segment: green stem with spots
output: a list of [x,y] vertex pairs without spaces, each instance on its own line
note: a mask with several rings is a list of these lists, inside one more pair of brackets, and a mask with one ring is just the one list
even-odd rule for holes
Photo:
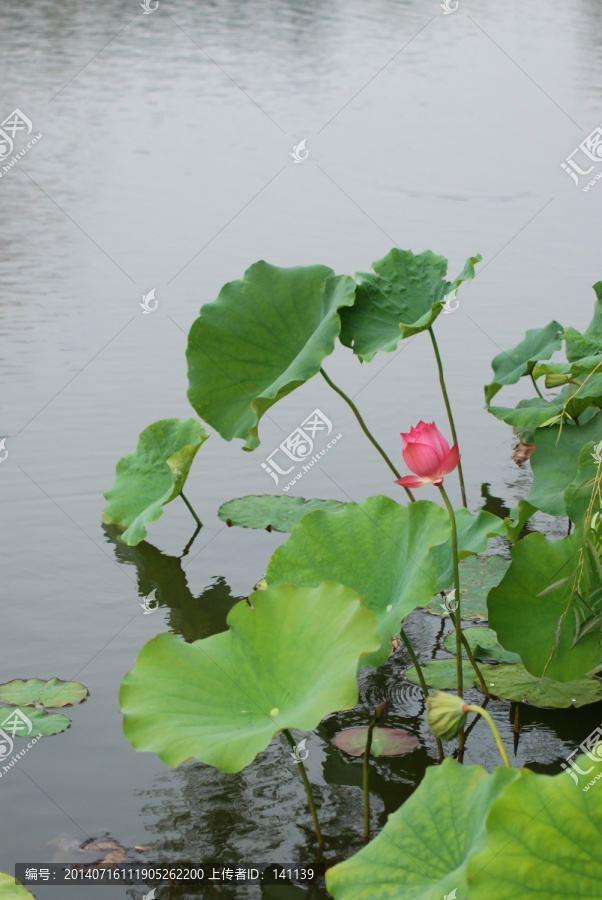
[[293,737],[288,729],[283,729],[284,734],[293,751],[305,789],[309,807],[312,817],[316,836],[319,848],[323,851],[324,844],[312,791],[305,767],[302,760],[298,758],[296,751],[296,744]]
[[202,527],[202,523],[194,510],[192,506],[182,491],[180,491],[180,495],[182,499],[188,508],[196,522],[199,528]]
[[369,782],[369,761],[374,727],[376,726],[378,720],[376,716],[372,718],[368,728],[365,750],[363,756],[363,796],[364,826],[364,842],[368,845],[370,838],[370,805]]
[[[458,690],[458,696],[463,700],[463,670],[462,666],[461,611],[458,548],[457,529],[454,510],[442,484],[438,486],[449,515],[451,528],[453,572],[456,605],[453,617],[456,633],[456,659]],[[458,737],[459,762],[463,762],[464,744],[464,729],[460,730]]]
[[[423,694],[426,702],[429,695],[428,689],[420,663],[407,634],[402,628],[400,632],[401,637],[413,663],[416,670]],[[439,762],[442,762],[444,758],[443,746],[440,738],[436,737],[436,742],[439,758]]]
[[[377,450],[397,479],[401,479],[401,474],[396,468],[382,447],[376,440],[367,427],[358,409],[349,396],[331,380],[323,368],[320,368],[320,372],[329,386],[345,400],[353,412],[360,426],[365,434]],[[403,488],[411,501],[416,500],[410,490],[402,485]]]
[[[445,382],[442,362],[437,342],[431,325],[428,329],[430,335],[438,369],[439,379],[441,389],[454,444],[458,443],[456,430],[448,394]],[[464,478],[460,459],[457,466],[463,507],[467,508],[467,503]]]

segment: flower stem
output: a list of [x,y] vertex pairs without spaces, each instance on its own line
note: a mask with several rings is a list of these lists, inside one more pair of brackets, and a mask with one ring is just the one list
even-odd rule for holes
[[[297,763],[299,770],[305,789],[309,807],[312,817],[317,840],[320,850],[324,849],[324,843],[317,814],[312,791],[305,767],[301,759],[297,759]],[[283,729],[283,732],[291,748],[295,751],[296,745],[293,737],[288,729]]]
[[[396,468],[384,450],[371,433],[365,423],[358,409],[349,396],[331,380],[323,368],[320,368],[320,372],[329,386],[345,400],[353,412],[360,426],[365,434],[377,450],[397,479],[401,478],[401,474]],[[415,500],[411,491],[406,487],[402,485],[411,501]]]
[[191,513],[197,524],[199,528],[202,527],[202,523],[194,510],[192,506],[182,491],[180,491],[180,495],[182,499],[185,503]]
[[[407,634],[403,629],[400,629],[400,634],[406,648],[407,649],[417,674],[425,700],[426,701],[428,699],[429,693],[422,669],[417,656]],[[439,762],[443,762],[444,756],[443,746],[440,739],[436,737],[436,743],[438,752]]]
[[[428,328],[431,339],[437,363],[440,384],[446,410],[454,444],[457,444],[457,435],[449,398],[445,382],[442,362],[437,342],[432,327]],[[461,460],[459,460],[457,467],[463,507],[467,508],[466,494]]]
[[[456,632],[456,652],[458,695],[463,700],[463,676],[462,643],[461,608],[458,551],[457,529],[454,510],[442,484],[438,486],[447,509],[450,520],[452,544],[453,573],[456,605],[453,618]],[[458,735],[459,762],[463,761],[464,741],[464,728]]]
[[498,729],[489,713],[484,709],[476,705],[465,704],[463,708],[464,712],[474,712],[482,716],[487,722],[492,732],[501,756],[505,766],[511,767],[508,756],[499,733]]
[[487,698],[491,698],[491,695],[475,658],[471,648],[466,638],[463,630],[461,629],[460,633],[463,646],[470,662],[474,669],[479,681],[481,689]]
[[370,805],[369,782],[369,762],[374,728],[378,720],[376,716],[372,718],[368,727],[365,749],[363,756],[363,793],[364,825],[364,840],[365,844],[369,843],[370,837]]
[[540,398],[544,399],[543,395],[540,390],[534,377],[532,373],[531,373],[530,377],[535,390]]

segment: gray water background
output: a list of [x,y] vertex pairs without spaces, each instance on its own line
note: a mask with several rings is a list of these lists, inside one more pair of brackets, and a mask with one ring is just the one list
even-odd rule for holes
[[[511,463],[512,432],[482,409],[491,357],[552,319],[583,329],[591,317],[594,282],[600,279],[600,185],[585,193],[561,170],[560,163],[602,120],[602,6],[593,0],[565,4],[461,1],[456,13],[445,15],[437,2],[166,2],[148,16],[134,0],[101,2],[4,2],[0,10],[2,118],[18,106],[43,138],[0,180],[1,424],[9,455],[0,467],[2,583],[0,681],[31,676],[81,679],[92,692],[86,703],[68,711],[74,725],[63,735],[44,739],[0,781],[0,870],[11,871],[15,861],[49,861],[75,835],[107,831],[122,843],[150,845],[152,862],[182,858],[310,861],[314,846],[302,791],[281,737],[247,771],[231,777],[191,762],[172,772],[152,754],[136,754],[122,735],[117,696],[120,682],[146,640],[169,627],[195,637],[222,628],[228,606],[254,586],[283,535],[226,528],[215,516],[222,501],[274,489],[259,462],[318,405],[344,437],[295,489],[297,495],[362,500],[379,492],[403,500],[385,465],[362,435],[346,405],[316,378],[275,406],[260,426],[261,448],[250,455],[214,435],[198,455],[187,490],[205,525],[181,567],[177,559],[193,532],[190,515],[179,501],[168,506],[139,555],[117,551],[101,529],[102,490],[112,484],[116,459],[134,449],[140,430],[158,418],[193,415],[186,398],[185,336],[200,307],[260,257],[276,265],[326,263],[338,272],[364,271],[394,245],[418,252],[428,248],[448,256],[452,278],[477,250],[485,259],[474,282],[461,291],[459,310],[438,320],[437,329],[456,415],[471,510],[481,507],[484,484],[509,507],[528,491],[530,474]],[[428,339],[423,335],[362,366],[341,346],[324,367],[355,399],[375,434],[401,467],[399,433],[422,418],[447,428]],[[342,713],[335,725],[363,722],[371,703],[389,697],[394,723],[419,733],[423,749],[398,761],[375,763],[374,827],[410,794],[434,751],[418,693],[391,664],[363,679],[363,713]],[[331,748],[328,723],[308,741],[308,765],[332,855],[344,857],[361,847],[360,771]],[[557,714],[526,709],[517,761],[548,772],[600,722],[598,710]],[[145,617],[138,604],[149,589],[148,573],[180,578],[181,599]],[[468,762],[497,764],[492,738],[479,723],[469,745]],[[424,658],[429,658],[438,622],[421,615],[410,628]],[[86,888],[85,898],[142,896],[142,889]],[[310,152],[307,161],[295,166],[289,152],[304,137]],[[138,304],[153,287],[160,305],[144,316]],[[509,741],[508,704],[491,705]],[[523,385],[505,392],[508,406],[525,394]],[[65,889],[39,889],[39,897],[63,897]],[[563,530],[541,517],[542,527],[559,536]]]

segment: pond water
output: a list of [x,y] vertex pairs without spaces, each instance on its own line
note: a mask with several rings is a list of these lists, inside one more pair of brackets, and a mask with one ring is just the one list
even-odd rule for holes
[[[260,257],[276,265],[326,263],[338,272],[364,271],[393,246],[445,254],[454,277],[470,254],[484,255],[477,278],[462,291],[458,310],[436,323],[459,432],[470,509],[512,507],[528,490],[530,474],[511,463],[511,430],[484,412],[482,387],[490,378],[490,358],[551,319],[583,329],[591,317],[594,282],[602,278],[599,256],[601,186],[581,192],[559,165],[602,120],[602,10],[597,0],[563,4],[461,0],[456,13],[444,15],[439,3],[414,0],[162,2],[147,16],[136,1],[25,0],[1,8],[2,119],[18,107],[42,136],[0,179],[2,432],[9,454],[0,467],[3,575],[0,681],[29,677],[79,679],[91,689],[87,703],[68,711],[73,723],[67,733],[41,741],[0,782],[0,871],[12,871],[15,862],[61,859],[70,841],[105,831],[125,846],[145,845],[151,862],[190,860],[311,862],[316,853],[302,788],[282,735],[243,773],[227,776],[195,762],[171,771],[152,754],[135,753],[123,736],[117,696],[120,682],[146,640],[167,629],[194,639],[223,629],[228,608],[252,589],[284,535],[227,528],[217,517],[218,505],[235,496],[273,491],[259,462],[317,406],[344,437],[291,494],[359,500],[380,493],[404,499],[341,399],[316,378],[278,404],[262,422],[260,450],[250,454],[214,435],[200,453],[186,490],[205,525],[184,557],[194,524],[180,500],[170,505],[139,548],[118,546],[101,527],[102,491],[112,483],[116,459],[135,448],[138,432],[156,419],[193,414],[186,400],[186,334],[200,307]],[[387,665],[363,675],[359,709],[332,717],[307,741],[309,774],[316,791],[330,861],[361,848],[361,767],[344,759],[329,741],[339,726],[365,722],[368,709],[387,698],[393,725],[415,732],[422,747],[407,757],[373,764],[373,829],[406,799],[436,756],[419,691],[399,674],[407,658],[399,651]],[[324,368],[356,401],[390,456],[400,460],[400,433],[422,418],[446,426],[428,339],[422,335],[362,366],[341,346]],[[514,762],[552,773],[601,720],[600,706],[560,714],[522,706],[522,735]],[[440,646],[439,618],[415,613],[408,630],[425,660]],[[491,767],[499,761],[486,725],[479,721],[468,742],[466,761]],[[86,898],[142,897],[143,888],[88,888]],[[490,705],[507,744],[513,745],[509,703]],[[298,888],[248,888],[245,897],[301,897]],[[139,603],[154,586],[163,599],[160,611],[143,616]],[[138,304],[154,288],[159,307],[145,316]],[[539,526],[560,537],[565,526],[541,515]],[[304,138],[310,155],[295,165],[290,152]],[[64,897],[62,888],[44,888],[41,897]],[[506,390],[507,405],[521,396],[521,387]],[[215,888],[181,895],[214,897]]]

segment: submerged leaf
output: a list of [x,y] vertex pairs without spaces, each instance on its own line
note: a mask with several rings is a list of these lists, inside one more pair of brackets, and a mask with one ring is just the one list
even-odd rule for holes
[[[398,729],[379,727],[374,727],[372,735],[372,741],[370,755],[375,757],[384,756],[399,756],[408,754],[421,745],[418,740],[411,732]],[[368,726],[359,726],[343,729],[334,736],[333,741],[337,747],[350,755],[357,756],[362,756],[365,752],[368,730]]]

